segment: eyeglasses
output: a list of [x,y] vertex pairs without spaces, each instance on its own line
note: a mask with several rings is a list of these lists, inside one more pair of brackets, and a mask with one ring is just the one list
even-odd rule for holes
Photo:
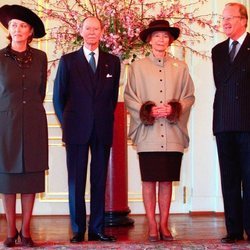
[[240,19],[244,17],[241,16],[230,16],[226,17],[222,17],[222,21],[229,21],[229,22],[236,18],[240,18]]

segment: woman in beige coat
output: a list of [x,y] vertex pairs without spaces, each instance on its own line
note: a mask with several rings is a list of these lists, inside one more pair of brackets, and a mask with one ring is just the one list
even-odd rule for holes
[[[187,124],[191,107],[194,102],[194,86],[186,64],[169,56],[166,51],[171,42],[178,38],[180,30],[178,28],[170,27],[168,21],[162,20],[151,21],[148,28],[144,30],[140,33],[140,37],[143,42],[148,42],[151,46],[151,53],[148,57],[134,62],[130,68],[128,82],[126,86],[124,96],[126,105],[130,114],[130,125],[129,136],[137,148],[139,159],[142,183],[143,200],[149,225],[149,241],[158,241],[158,229],[162,240],[174,240],[168,227],[168,221],[172,190],[172,181],[179,181],[180,177],[180,170],[183,152],[188,146],[189,140],[187,128]],[[156,183],[159,182],[158,191],[158,197],[160,216],[159,229],[155,217],[156,199]]]

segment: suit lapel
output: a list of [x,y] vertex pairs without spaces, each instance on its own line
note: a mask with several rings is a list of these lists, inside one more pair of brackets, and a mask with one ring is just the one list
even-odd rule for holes
[[[225,56],[224,59],[227,56],[228,60],[227,59],[228,63],[225,63],[225,81],[228,79],[235,70],[236,68],[241,67],[244,62],[246,62],[248,56],[249,58],[250,54],[250,37],[249,33],[248,33],[242,45],[235,58],[233,63],[231,64],[230,65],[229,59],[229,55],[228,48],[229,44],[229,40],[230,39],[226,40],[225,45],[223,48],[223,56]],[[226,54],[224,53],[227,53],[227,55]]]
[[[94,75],[93,72],[92,72],[88,62],[84,55],[83,49],[81,48],[80,48],[76,57],[76,65],[78,73],[78,76],[84,84],[84,85],[93,95],[95,91],[95,96],[99,95],[103,90],[105,86],[107,74],[111,74],[113,72],[110,72],[111,68],[110,61],[109,63],[108,58],[106,54],[100,50],[99,51],[99,58],[97,66],[96,72]],[[87,73],[82,73],[85,72]]]
[[241,47],[234,60],[233,66],[234,64],[237,67],[241,65],[246,59],[250,54],[250,36],[248,33]]
[[105,80],[109,67],[105,53],[103,53],[100,49],[99,55],[99,59],[98,63],[97,72],[95,73],[99,74],[96,76],[97,83],[96,88],[96,95],[100,94],[104,88]]
[[93,87],[94,83],[94,79],[93,76],[90,76],[94,74],[91,71],[91,69],[87,60],[83,52],[83,48],[81,47],[78,52],[77,56],[76,57],[76,65],[78,73],[78,76],[84,84],[84,85],[88,90],[89,92],[94,93],[94,89]]
[[231,66],[230,64],[229,57],[229,39],[226,39],[221,45],[219,52],[217,56],[217,61],[216,61],[219,67],[218,73],[219,71],[220,73],[220,79],[223,81],[227,79],[227,76]]

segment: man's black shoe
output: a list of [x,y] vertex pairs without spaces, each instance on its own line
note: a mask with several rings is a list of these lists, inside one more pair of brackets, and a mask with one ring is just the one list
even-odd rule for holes
[[88,236],[88,241],[100,241],[115,242],[116,240],[117,239],[113,236],[111,236],[100,233],[94,234],[96,233],[89,233]]
[[236,236],[238,237],[232,236],[227,236],[221,239],[222,244],[223,243],[227,243],[231,244],[236,242],[237,241],[244,240],[243,236]]
[[75,233],[71,239],[70,240],[71,243],[78,243],[84,241],[84,234],[82,233]]

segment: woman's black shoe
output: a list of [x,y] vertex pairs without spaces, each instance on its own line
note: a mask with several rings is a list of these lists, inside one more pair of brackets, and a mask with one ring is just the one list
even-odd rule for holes
[[34,243],[31,237],[25,237],[22,235],[22,231],[20,231],[19,235],[20,235],[22,246],[29,247],[34,247]]
[[160,232],[160,239],[164,241],[173,241],[174,239],[172,235],[171,236],[171,232],[170,235],[164,235],[164,234]]
[[3,243],[5,247],[14,247],[16,242],[18,242],[18,232],[16,229],[16,235],[13,237],[8,237]]

